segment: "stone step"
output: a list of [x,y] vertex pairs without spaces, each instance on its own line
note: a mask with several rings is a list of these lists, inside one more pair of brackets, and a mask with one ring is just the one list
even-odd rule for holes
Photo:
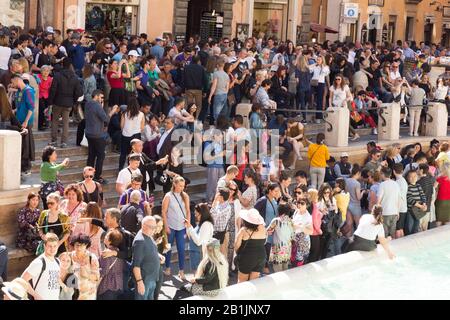
[[[73,141],[69,138],[68,144],[67,148],[63,149],[59,147],[59,141],[56,150],[59,159],[62,161],[64,158],[73,156],[86,155],[86,157],[88,153],[88,149],[84,147],[76,146],[75,141]],[[48,141],[36,141],[35,146],[35,158],[36,160],[41,159],[43,149],[48,145]]]
[[[37,130],[33,131],[35,142],[40,141],[50,142],[51,140],[51,129],[47,129],[43,131],[39,131]],[[77,131],[77,127],[70,126],[69,129],[69,139],[71,140],[75,139]],[[60,128],[57,136],[59,142],[62,133],[62,129]]]

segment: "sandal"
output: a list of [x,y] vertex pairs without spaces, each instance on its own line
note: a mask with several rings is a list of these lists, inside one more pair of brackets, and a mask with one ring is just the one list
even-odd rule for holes
[[185,275],[183,271],[181,271],[178,273],[178,276],[182,281],[186,281],[186,279]]

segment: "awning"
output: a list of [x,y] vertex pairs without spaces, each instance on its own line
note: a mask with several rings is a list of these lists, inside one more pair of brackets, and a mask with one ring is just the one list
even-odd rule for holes
[[337,34],[338,32],[338,31],[334,29],[327,26],[322,25],[315,23],[310,23],[310,30],[314,32],[321,33],[332,33]]

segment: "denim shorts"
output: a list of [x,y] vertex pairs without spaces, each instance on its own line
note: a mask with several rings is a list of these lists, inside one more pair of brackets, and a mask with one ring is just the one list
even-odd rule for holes
[[360,205],[358,203],[358,205],[350,203],[348,208],[353,216],[361,216],[362,214],[362,210]]

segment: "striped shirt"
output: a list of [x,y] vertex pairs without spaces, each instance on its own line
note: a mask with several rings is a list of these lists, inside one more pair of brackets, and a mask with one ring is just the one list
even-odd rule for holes
[[428,174],[419,179],[417,183],[421,186],[425,195],[427,200],[426,202],[428,210],[429,211],[431,207],[432,197],[434,189],[434,185],[436,181],[436,179],[432,176]]
[[408,188],[407,199],[408,206],[408,210],[411,211],[411,209],[417,202],[421,202],[426,203],[427,201],[425,194],[423,191],[422,187],[418,184],[413,185],[409,184]]

